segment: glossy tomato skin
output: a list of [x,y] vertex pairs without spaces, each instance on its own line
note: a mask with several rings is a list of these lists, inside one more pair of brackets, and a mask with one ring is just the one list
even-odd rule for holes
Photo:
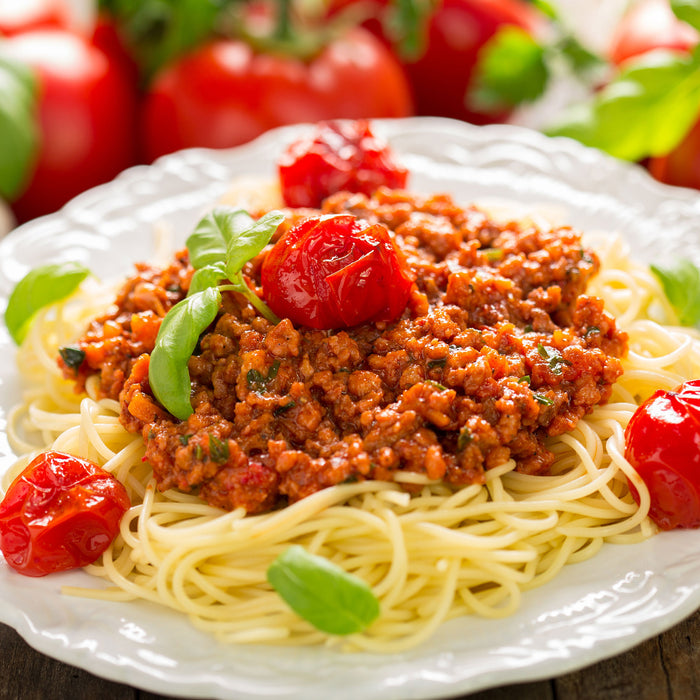
[[622,64],[630,59],[656,49],[666,49],[674,51],[687,52],[698,42],[698,33],[688,24],[678,19],[671,9],[669,0],[645,0],[631,7],[618,24],[611,39],[608,53],[612,62],[618,65]]
[[[625,456],[646,484],[650,492],[651,499],[650,516],[659,527],[664,529],[700,527],[700,380],[690,380],[671,392],[660,390],[654,394],[636,411],[626,429],[626,441]],[[633,494],[638,501],[638,495],[633,487]]]
[[263,295],[270,308],[280,317],[289,318],[295,325],[323,329],[344,328],[371,321],[393,321],[402,314],[414,285],[404,261],[385,228],[381,224],[369,225],[350,215],[334,215],[307,219],[291,229],[278,241],[265,258],[261,271]]
[[36,577],[84,566],[95,561],[110,544],[118,532],[120,520],[131,504],[125,489],[116,479],[93,463],[64,453],[50,451],[39,455],[13,482],[0,505],[0,548],[8,564],[23,575]]
[[312,133],[291,143],[278,160],[278,170],[281,189],[285,205],[293,207],[320,207],[324,198],[333,193],[345,190],[370,195],[382,185],[393,189],[405,187],[409,171],[397,162],[388,144],[374,135],[368,120],[328,122],[320,123]]
[[38,29],[55,28],[70,28],[70,14],[65,0],[0,0],[0,35],[7,37]]
[[187,147],[225,148],[247,142],[269,129],[287,124],[344,118],[403,117],[412,114],[412,102],[405,78],[395,58],[376,38],[361,28],[355,28],[324,47],[320,54],[308,62],[288,56],[258,53],[242,41],[222,39],[210,42],[167,67],[156,76],[146,98],[142,119],[142,142],[147,160]]
[[407,60],[404,66],[412,88],[418,114],[450,117],[478,124],[485,124],[506,120],[507,112],[491,113],[469,106],[468,95],[480,50],[499,29],[509,25],[518,27],[531,34],[537,34],[542,21],[530,5],[520,0],[440,0],[428,21],[426,46],[423,53],[415,60]]
[[38,113],[39,149],[33,172],[24,192],[11,206],[20,221],[55,211],[77,194],[93,186],[106,182],[136,161],[136,126],[137,92],[120,68],[110,61],[109,57],[82,37],[58,29],[24,33],[6,40],[3,44],[3,52],[34,69],[38,83]]
[[651,174],[658,180],[667,184],[700,189],[700,121],[696,123],[677,147],[666,156],[650,158],[648,162],[648,168]]

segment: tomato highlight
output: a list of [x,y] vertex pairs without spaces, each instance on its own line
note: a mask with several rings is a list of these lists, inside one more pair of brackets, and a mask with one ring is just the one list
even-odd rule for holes
[[[635,469],[648,488],[651,496],[650,516],[661,529],[688,528],[700,527],[700,379],[687,381],[674,391],[659,390],[640,406],[631,419],[625,431],[626,442],[625,457]],[[639,502],[638,491],[630,484],[633,496]]]
[[11,484],[0,506],[0,550],[11,567],[24,575],[36,577],[80,567],[94,562],[107,548],[118,533],[120,520],[131,505],[124,485],[91,461],[56,451],[48,451],[37,456]]
[[401,315],[407,303],[413,284],[405,263],[383,225],[369,225],[350,215],[312,217],[291,228],[275,245],[265,258],[261,272],[263,294],[268,304],[278,316],[288,318],[295,324],[321,329],[348,327],[371,321],[393,321]]
[[403,188],[406,184],[408,171],[396,161],[388,144],[373,133],[368,120],[323,122],[308,136],[291,143],[278,161],[278,171],[283,198],[288,207],[320,207],[324,198],[333,193],[344,190],[370,195],[381,186],[392,188]]

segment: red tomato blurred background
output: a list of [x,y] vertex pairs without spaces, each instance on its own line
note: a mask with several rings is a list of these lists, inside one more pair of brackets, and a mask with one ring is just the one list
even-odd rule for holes
[[[10,205],[18,222],[52,212],[83,190],[109,180],[125,168],[186,147],[199,146],[222,148],[241,144],[278,125],[341,118],[371,118],[435,115],[481,124],[511,120],[548,130],[540,115],[547,114],[547,95],[561,76],[554,63],[566,63],[566,79],[586,89],[594,101],[602,85],[624,78],[639,59],[663,49],[694,63],[698,36],[692,16],[676,16],[669,0],[636,0],[625,14],[623,1],[560,0],[549,3],[521,0],[287,0],[141,0],[0,0],[0,151],[6,154],[0,169],[0,194]],[[700,188],[700,126],[686,129],[667,152],[660,153],[639,143],[640,158],[657,178],[672,183]],[[700,88],[693,88],[679,124],[696,124],[700,106]],[[614,20],[599,23],[603,6],[620,8]],[[605,148],[605,139],[598,134],[587,142]],[[607,27],[610,38],[596,43]]]

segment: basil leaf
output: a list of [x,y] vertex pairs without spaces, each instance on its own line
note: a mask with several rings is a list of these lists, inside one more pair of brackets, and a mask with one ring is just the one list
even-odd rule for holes
[[218,438],[213,434],[209,434],[209,451],[211,459],[218,464],[225,464],[228,460],[230,455],[230,451],[228,443],[226,440],[222,440]]
[[544,92],[549,76],[549,71],[545,62],[545,51],[530,34],[521,28],[510,25],[506,25],[495,33],[480,51],[475,78],[475,84],[469,95],[469,101],[472,106],[483,110],[494,111],[536,99]]
[[608,67],[604,59],[590,51],[579,42],[577,38],[571,35],[565,35],[558,43],[555,48],[557,52],[565,57],[575,74],[589,74],[596,70],[600,71],[607,70]]
[[671,7],[675,15],[681,20],[689,24],[698,31],[700,31],[700,2],[697,0],[671,0]]
[[219,282],[226,279],[226,271],[224,262],[217,262],[205,266],[196,270],[192,277],[187,296],[191,296],[208,288],[218,286]]
[[675,267],[664,268],[654,265],[649,266],[659,280],[669,301],[676,311],[678,315],[680,323],[685,326],[700,326],[700,271],[693,263],[686,259],[681,259]]
[[370,625],[380,614],[379,601],[366,583],[345,571],[325,558],[310,554],[300,545],[293,545],[277,557],[267,570],[268,581],[289,606],[301,617],[318,629],[329,634],[344,635],[360,632]]
[[251,219],[249,224],[245,226],[242,216],[231,216],[230,223],[231,238],[228,243],[226,259],[226,268],[231,282],[239,274],[246,263],[263,250],[285,217],[283,213],[273,210],[256,221]]
[[191,384],[188,366],[188,362],[197,344],[200,335],[215,319],[221,303],[221,294],[218,288],[212,287],[188,297],[177,304],[168,312],[162,321],[150,359],[149,370],[149,383],[154,394],[160,403],[172,414],[182,420],[186,420],[193,412],[190,400]]
[[554,406],[554,401],[542,394],[538,393],[533,393],[533,397],[536,402],[542,405],[549,406]]
[[539,343],[537,346],[538,353],[543,359],[547,360],[550,370],[557,375],[562,375],[562,370],[561,365],[570,364],[562,356],[560,352],[556,349]]
[[427,28],[430,15],[434,8],[432,3],[421,0],[396,0],[388,3],[385,14],[387,35],[392,39],[392,45],[396,48],[401,59],[411,62],[418,60],[424,52],[427,40]]
[[536,8],[544,15],[552,20],[558,20],[559,18],[558,13],[554,6],[547,0],[530,0],[531,4]]
[[67,367],[73,369],[77,372],[86,357],[86,353],[76,345],[70,345],[59,348],[59,354]]
[[236,230],[249,227],[254,221],[245,211],[233,209],[232,207],[219,207],[208,213],[197,225],[194,231],[188,238],[186,242],[192,266],[196,269],[209,265],[225,261],[228,245]]
[[596,94],[592,101],[574,106],[560,123],[547,130],[548,135],[571,137],[589,146],[596,147],[622,159],[637,161],[649,156],[665,155],[678,145],[697,120],[700,109],[700,47],[689,56],[663,51],[650,52],[633,63],[614,80]]
[[99,0],[99,7],[110,15],[147,78],[164,65],[210,37],[224,6],[229,3],[222,0]]
[[10,201],[20,194],[30,177],[38,147],[38,132],[36,110],[37,87],[34,75],[28,67],[0,55],[0,138],[0,196]]
[[33,269],[17,284],[9,298],[5,314],[5,324],[13,340],[19,345],[25,339],[31,322],[37,312],[43,308],[66,298],[76,290],[80,284],[91,272],[81,264],[74,262],[51,264]]

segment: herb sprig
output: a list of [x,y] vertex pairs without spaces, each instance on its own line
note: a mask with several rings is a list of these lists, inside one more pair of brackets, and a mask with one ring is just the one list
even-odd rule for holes
[[149,371],[149,383],[156,398],[168,411],[181,420],[186,420],[193,412],[190,400],[191,385],[188,362],[201,335],[214,320],[222,304],[221,291],[235,291],[241,293],[269,322],[276,323],[280,320],[247,284],[242,272],[244,265],[265,247],[284,218],[282,212],[272,211],[256,221],[244,211],[226,207],[215,209],[202,219],[187,240],[187,246],[192,264],[195,270],[187,297],[172,308],[163,319],[150,360]]

